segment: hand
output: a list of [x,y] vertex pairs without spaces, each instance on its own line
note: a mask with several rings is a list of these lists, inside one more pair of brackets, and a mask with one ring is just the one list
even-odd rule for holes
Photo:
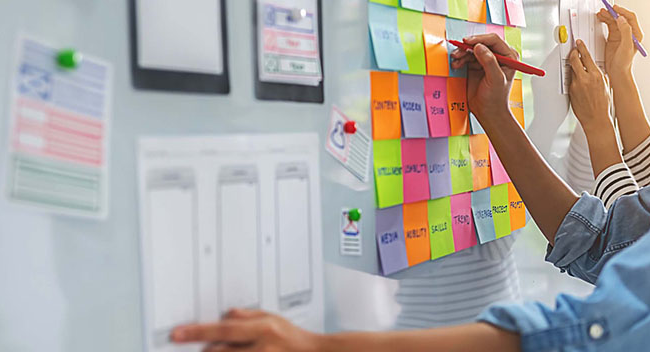
[[260,311],[244,310],[231,310],[220,322],[209,324],[197,324],[178,327],[174,329],[171,335],[172,341],[176,343],[207,343],[204,352],[235,352],[266,351],[309,352],[318,350],[319,335],[302,330],[280,317]]
[[636,53],[636,49],[632,37],[633,33],[639,41],[643,40],[644,34],[639,24],[635,13],[615,4],[614,9],[621,16],[616,20],[606,9],[601,9],[597,16],[600,21],[607,24],[609,31],[605,52],[606,66],[606,70],[611,79],[615,79],[622,74],[630,72],[632,67],[633,59]]

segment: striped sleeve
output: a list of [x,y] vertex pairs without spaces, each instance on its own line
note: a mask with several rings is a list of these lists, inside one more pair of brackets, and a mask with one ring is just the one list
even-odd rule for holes
[[639,187],[645,187],[650,185],[650,136],[645,141],[628,153],[624,154],[624,159],[635,179]]
[[596,180],[594,189],[592,194],[602,200],[606,208],[609,209],[616,200],[622,196],[633,194],[638,191],[639,188],[626,164],[620,163],[609,167],[599,174]]

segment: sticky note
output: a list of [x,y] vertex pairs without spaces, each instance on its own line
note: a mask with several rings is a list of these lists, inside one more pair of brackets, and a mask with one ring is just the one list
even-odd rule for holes
[[474,114],[470,112],[470,122],[471,132],[473,135],[480,134],[484,134],[486,133],[478,120],[474,115]]
[[425,0],[425,10],[426,12],[438,14],[443,15],[447,15],[449,11],[448,8],[448,0]]
[[407,258],[409,266],[413,266],[430,260],[431,256],[428,226],[428,201],[419,202],[403,205],[403,216]]
[[[505,41],[519,53],[519,58],[521,61],[523,57],[522,36],[521,29],[517,28],[509,27],[504,27],[504,31]],[[516,79],[523,79],[523,74],[518,71],[515,76]]]
[[429,199],[430,194],[429,187],[429,182],[426,151],[426,139],[402,139],[402,159],[403,181],[403,193],[404,203],[410,203]]
[[372,41],[375,60],[378,67],[385,70],[407,70],[409,67],[403,48],[397,24],[397,9],[393,7],[389,7],[376,4],[370,2],[368,10],[369,29]]
[[374,170],[376,193],[378,208],[384,208],[389,207],[403,203],[403,181],[401,159],[401,142],[398,138],[393,140],[378,140],[373,142],[374,164]]
[[485,23],[487,22],[487,9],[486,0],[468,0],[468,16],[467,20],[472,22]]
[[480,243],[483,244],[492,241],[496,239],[496,235],[492,213],[492,207],[490,198],[491,188],[477,191],[471,193],[472,201],[472,208],[473,218]]
[[[446,26],[447,40],[457,40],[462,42],[464,37],[466,37],[468,29],[467,26],[468,22],[451,18],[447,18],[446,22]],[[450,65],[449,77],[467,77],[467,67],[465,66],[460,69],[452,69],[451,66],[452,60],[450,56],[448,60]],[[447,46],[449,55],[457,48],[450,43],[447,43]]]
[[509,105],[512,112],[515,117],[521,126],[525,129],[525,119],[523,101],[523,93],[522,80],[516,78],[513,82],[512,88],[509,99]]
[[467,25],[467,36],[472,36],[484,34],[486,33],[486,26],[488,26],[484,23],[478,23],[468,22]]
[[434,138],[426,140],[427,156],[427,162],[429,177],[430,198],[434,199],[448,196],[452,194],[451,174],[449,166],[449,144],[447,138]]
[[447,96],[449,105],[449,115],[451,136],[455,136],[466,135],[470,134],[469,121],[469,111],[467,101],[467,81],[465,78],[449,77],[447,80]]
[[487,135],[483,134],[469,136],[470,146],[470,151],[472,167],[473,184],[474,184],[473,190],[475,191],[487,188],[491,185],[491,176],[489,152],[489,141]]
[[424,11],[424,0],[401,0],[401,7],[406,8],[421,12]]
[[522,228],[526,226],[526,211],[525,206],[520,196],[513,183],[508,183],[508,188],[509,204],[511,231],[514,231]]
[[500,25],[507,25],[507,20],[505,10],[505,4],[504,0],[487,0],[487,18],[489,23]]
[[445,197],[428,201],[428,213],[429,233],[431,253],[431,259],[434,260],[445,256],[455,252],[455,247],[452,226],[450,197]]
[[489,148],[490,152],[490,166],[492,174],[492,181],[493,185],[498,185],[510,182],[510,178],[498,156],[498,154],[490,142]]
[[422,76],[409,75],[399,74],[399,93],[401,116],[403,130],[405,138],[425,138],[429,136],[426,108],[424,96],[424,82]]
[[384,5],[396,7],[399,6],[399,1],[401,0],[370,0],[371,3],[383,4]]
[[465,20],[469,19],[468,18],[468,0],[448,0],[448,8],[449,10],[448,17]]
[[451,135],[451,130],[448,109],[447,86],[447,78],[443,77],[426,76],[424,79],[424,85],[425,101],[427,112],[429,131],[431,137],[446,137]]
[[447,49],[446,36],[446,18],[442,16],[430,14],[423,14],[423,30],[425,45],[425,53],[427,69],[427,74],[435,76],[443,76],[445,77],[449,75],[449,57]]
[[493,33],[498,35],[501,39],[505,40],[505,31],[504,26],[491,24],[487,24],[486,27],[486,33]]
[[450,196],[451,213],[452,219],[452,226],[455,250],[460,251],[477,245],[477,240],[476,233],[472,217],[471,202],[471,193],[465,193],[461,194]]
[[398,206],[389,208],[376,210],[376,233],[378,250],[381,264],[382,274],[389,275],[401,270],[408,268],[408,263],[405,243],[403,221],[402,206]]
[[473,189],[473,182],[471,160],[469,145],[469,136],[457,136],[453,137],[449,137],[449,149],[450,171],[452,183],[452,190],[453,194],[457,194],[472,191]]
[[398,84],[398,74],[395,72],[370,71],[371,85],[371,107],[372,121],[373,139],[377,140],[401,138],[401,121]]
[[422,75],[426,75],[426,65],[423,34],[422,12],[408,10],[399,8],[397,11],[397,23],[400,34],[404,52],[408,63],[408,69],[400,70],[403,73]]
[[509,207],[508,183],[490,187],[490,198],[491,202],[493,219],[495,228],[495,233],[497,239],[507,236],[511,233],[511,227]]
[[526,22],[524,9],[523,4],[523,0],[505,0],[506,13],[509,25],[511,26],[526,27]]

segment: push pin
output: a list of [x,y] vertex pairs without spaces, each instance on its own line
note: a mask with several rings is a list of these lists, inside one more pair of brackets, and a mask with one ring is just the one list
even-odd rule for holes
[[56,59],[59,67],[70,70],[76,69],[80,64],[83,60],[83,55],[75,50],[73,49],[63,49],[58,52]]
[[359,209],[355,208],[348,210],[348,219],[355,222],[360,220],[361,218],[361,212]]
[[352,134],[356,133],[357,129],[357,125],[355,121],[349,121],[344,124],[344,132],[348,134]]
[[303,8],[295,8],[293,9],[292,9],[290,14],[289,17],[290,21],[294,22],[298,22],[303,19],[307,16],[307,10]]

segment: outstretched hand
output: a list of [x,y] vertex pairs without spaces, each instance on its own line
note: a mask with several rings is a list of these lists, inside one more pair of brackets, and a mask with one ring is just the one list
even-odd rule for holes
[[630,71],[632,66],[633,60],[636,53],[636,49],[632,37],[632,33],[640,41],[644,39],[644,34],[639,24],[637,17],[635,13],[621,6],[615,5],[614,9],[620,16],[616,20],[606,9],[601,9],[597,16],[600,21],[607,24],[609,32],[605,51],[606,69],[608,75],[613,79],[622,74]]

